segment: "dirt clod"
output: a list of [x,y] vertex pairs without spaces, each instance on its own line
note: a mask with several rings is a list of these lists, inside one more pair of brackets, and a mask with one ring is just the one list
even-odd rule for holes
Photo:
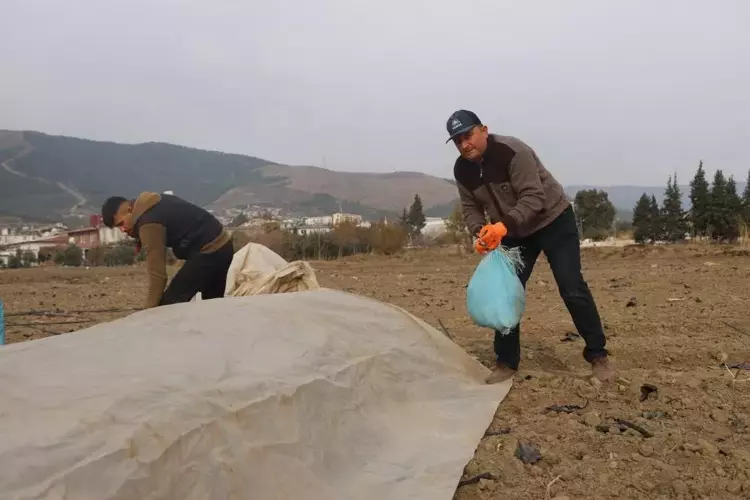
[[599,432],[604,433],[609,433],[610,429],[610,427],[608,424],[604,423],[598,425],[594,428]]
[[672,482],[672,487],[675,493],[679,495],[688,495],[690,491],[688,486],[683,480],[677,479]]
[[642,417],[648,419],[648,420],[652,420],[664,418],[667,416],[666,412],[665,412],[657,410],[655,411],[648,411],[642,412]]
[[642,443],[639,447],[639,451],[641,455],[645,457],[649,457],[653,456],[655,452],[653,447],[650,445],[646,443]]
[[584,424],[591,427],[595,427],[601,424],[602,421],[599,415],[594,412],[589,412],[583,416],[582,420]]
[[640,388],[640,401],[642,402],[650,398],[655,399],[658,393],[658,389],[655,385],[651,384],[643,384]]
[[533,464],[537,462],[542,459],[542,457],[538,446],[532,443],[519,443],[517,447],[514,455],[525,464]]
[[713,420],[719,423],[727,423],[729,420],[729,415],[724,411],[717,409],[715,409],[711,411],[710,416]]
[[727,491],[732,494],[737,494],[741,492],[742,490],[742,484],[738,481],[729,481],[726,488]]

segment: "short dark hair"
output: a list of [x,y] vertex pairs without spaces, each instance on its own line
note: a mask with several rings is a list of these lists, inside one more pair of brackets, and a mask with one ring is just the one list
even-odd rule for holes
[[102,220],[105,225],[110,228],[114,227],[114,217],[116,213],[119,209],[122,203],[129,201],[125,198],[120,196],[112,196],[105,201],[102,207],[101,212],[102,216]]

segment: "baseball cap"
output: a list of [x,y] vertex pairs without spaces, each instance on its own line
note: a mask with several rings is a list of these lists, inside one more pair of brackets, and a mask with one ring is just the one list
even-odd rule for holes
[[455,137],[468,131],[475,126],[482,126],[482,122],[474,112],[466,110],[458,110],[451,115],[447,121],[446,127],[449,134],[449,138],[446,143],[450,141]]

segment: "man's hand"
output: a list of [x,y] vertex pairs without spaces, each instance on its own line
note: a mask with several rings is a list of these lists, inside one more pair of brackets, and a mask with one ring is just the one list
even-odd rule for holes
[[502,238],[506,236],[508,232],[507,228],[503,223],[499,222],[499,223],[485,225],[480,231],[478,235],[478,238],[475,243],[475,249],[477,252],[482,254],[495,249],[501,244]]

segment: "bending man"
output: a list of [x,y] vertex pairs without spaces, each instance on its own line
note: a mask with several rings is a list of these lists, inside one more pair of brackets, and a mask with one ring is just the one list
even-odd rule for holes
[[[102,220],[107,227],[116,227],[136,239],[146,252],[149,281],[148,294],[145,306],[147,308],[189,301],[200,291],[203,299],[223,298],[228,269],[233,258],[233,248],[230,235],[216,218],[206,210],[173,195],[144,192],[134,200],[118,197],[109,197],[102,206]],[[167,288],[166,249],[171,248],[176,258],[185,261]]]
[[[454,165],[454,175],[458,188],[463,214],[470,232],[477,237],[475,248],[481,253],[494,249],[502,242],[507,247],[520,247],[525,267],[519,277],[525,287],[540,252],[545,253],[558,286],[559,292],[585,344],[583,356],[592,365],[593,375],[601,381],[611,380],[615,375],[609,365],[604,332],[594,299],[581,273],[579,237],[574,213],[562,187],[545,168],[533,150],[518,138],[489,134],[488,129],[472,111],[458,110],[447,120],[447,129],[460,154]],[[520,327],[516,326],[507,336],[495,331],[494,346],[497,365],[486,382],[495,383],[509,379],[516,373],[520,362]],[[491,224],[485,220],[485,210],[489,216]]]

